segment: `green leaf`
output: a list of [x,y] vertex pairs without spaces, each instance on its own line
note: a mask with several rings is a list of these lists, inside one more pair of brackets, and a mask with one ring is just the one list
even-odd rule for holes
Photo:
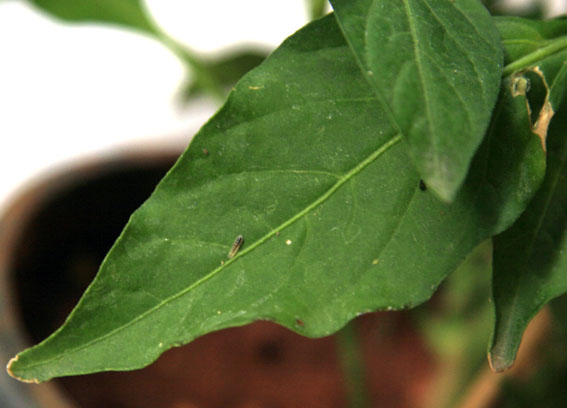
[[567,139],[565,131],[567,127],[567,106],[564,102],[551,124],[548,142],[548,167],[544,183],[525,212],[509,230],[498,236],[494,240],[493,295],[496,317],[495,327],[489,354],[490,363],[494,371],[500,372],[512,366],[524,331],[528,323],[547,302],[567,291]]
[[488,13],[478,0],[364,0],[360,1],[334,0],[332,4],[342,29],[376,95],[388,105],[388,110],[408,143],[412,158],[423,179],[443,200],[451,202],[465,178],[472,159],[485,134],[498,93],[502,67],[502,54],[498,33]]
[[151,34],[155,34],[154,28],[147,16],[140,0],[27,0],[36,6],[61,19],[75,22],[103,22],[140,30]]
[[[7,368],[12,375],[24,381],[44,381],[53,377],[107,370],[130,370],[148,365],[164,351],[212,331],[266,318],[309,337],[331,334],[357,315],[373,310],[411,307],[428,299],[446,275],[453,271],[480,241],[510,226],[538,186],[533,182],[537,168],[524,158],[543,157],[539,144],[527,126],[519,126],[537,142],[529,144],[508,120],[506,98],[471,166],[470,176],[451,205],[441,202],[421,182],[400,135],[359,69],[332,14],[305,27],[290,38],[263,63],[240,80],[223,108],[205,125],[150,198],[134,215],[103,263],[97,276],[62,328],[40,344],[17,355]],[[242,234],[244,243],[234,258],[226,258],[236,237]]]
[[[512,75],[519,85],[521,81],[528,89],[533,88],[528,95],[529,100],[528,108],[532,113],[533,130],[540,138],[545,149],[548,127],[555,113],[559,108],[567,86],[567,19],[559,19],[547,21],[535,21],[510,17],[500,17],[494,19],[501,34],[505,55],[506,66],[504,72]],[[534,86],[530,88],[530,81],[534,82]],[[536,82],[542,82],[541,86],[537,86]]]

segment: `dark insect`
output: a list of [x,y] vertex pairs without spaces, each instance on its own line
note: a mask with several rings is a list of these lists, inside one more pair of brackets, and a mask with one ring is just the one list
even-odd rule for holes
[[233,244],[228,254],[228,258],[233,258],[237,253],[242,245],[244,241],[244,239],[242,235],[238,235]]
[[419,185],[420,190],[422,191],[426,191],[427,189],[427,187],[423,180],[420,180]]

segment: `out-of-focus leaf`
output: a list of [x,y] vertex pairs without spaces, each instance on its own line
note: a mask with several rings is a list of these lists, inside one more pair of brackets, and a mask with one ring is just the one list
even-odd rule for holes
[[155,35],[155,31],[145,12],[140,0],[27,0],[32,4],[63,20],[81,22],[103,22],[140,30]]
[[459,406],[458,401],[474,380],[479,371],[486,363],[486,346],[492,323],[492,308],[486,296],[491,285],[492,241],[487,240],[476,248],[459,267],[444,282],[432,301],[417,308],[413,315],[417,314],[419,324],[430,346],[441,362],[440,367],[436,372],[425,406],[430,407],[446,408]]
[[[260,66],[245,76],[234,89],[224,107],[205,125],[150,198],[133,216],[101,267],[98,275],[62,328],[40,344],[19,354],[10,364],[9,373],[25,381],[44,381],[52,377],[101,371],[136,369],[148,364],[169,348],[186,343],[205,333],[266,318],[307,336],[323,336],[334,332],[358,314],[373,310],[410,307],[425,301],[478,243],[509,226],[524,208],[538,185],[543,153],[528,124],[516,121],[514,102],[526,111],[518,96],[509,107],[507,93],[503,93],[486,138],[472,164],[469,178],[451,205],[442,203],[420,180],[399,132],[365,80],[332,14],[305,27],[289,39]],[[244,243],[234,258],[226,257],[237,235],[243,235]]]
[[306,0],[308,8],[310,19],[316,19],[321,17],[326,13],[328,5],[328,0]]
[[[251,51],[244,51],[233,55],[225,56],[216,61],[204,62],[202,67],[214,78],[216,83],[227,87],[234,85],[241,77],[264,61],[268,54],[266,53]],[[205,90],[200,83],[190,80],[183,88],[182,98],[186,101],[193,96]]]
[[217,82],[213,74],[209,73],[208,67],[203,66],[202,61],[185,46],[179,43],[155,26],[146,11],[141,0],[27,0],[36,6],[61,19],[72,22],[91,22],[112,24],[141,31],[151,35],[176,54],[185,65],[193,74],[192,83],[223,101],[226,95],[222,87],[222,83]]
[[495,238],[494,244],[493,295],[496,314],[496,321],[489,356],[492,368],[499,372],[512,366],[524,331],[528,323],[539,310],[549,301],[567,291],[567,139],[566,135],[567,121],[567,107],[564,102],[551,124],[548,140],[548,167],[544,183],[525,212],[510,229]]
[[485,134],[498,93],[502,67],[502,54],[499,36],[490,15],[478,0],[364,0],[360,1],[331,0],[337,19],[367,79],[372,85],[377,97],[388,105],[388,112],[407,142],[414,162],[422,178],[443,200],[450,202],[465,179],[472,159]]

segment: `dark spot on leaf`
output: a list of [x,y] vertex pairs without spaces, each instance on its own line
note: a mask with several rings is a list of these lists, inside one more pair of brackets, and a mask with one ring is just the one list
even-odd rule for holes
[[427,189],[427,187],[423,180],[420,180],[419,185],[420,190],[422,191],[426,191]]

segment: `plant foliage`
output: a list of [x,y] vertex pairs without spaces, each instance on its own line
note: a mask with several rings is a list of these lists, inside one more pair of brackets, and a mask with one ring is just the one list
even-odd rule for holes
[[[490,358],[498,371],[511,365],[525,325],[541,306],[567,290],[565,249],[567,225],[565,109],[559,109],[566,96],[567,27],[564,20],[544,22],[491,17],[477,0],[332,0],[335,12],[308,25],[286,40],[266,61],[241,79],[221,109],[200,131],[142,208],[135,212],[102,265],[97,276],[63,326],[45,341],[17,355],[8,366],[9,373],[22,380],[40,382],[54,377],[144,367],[165,351],[209,332],[262,319],[271,320],[307,336],[323,336],[335,332],[359,314],[377,310],[409,308],[426,301],[443,281],[481,241],[494,236],[494,296],[497,320]],[[238,235],[245,239],[235,257],[226,257]]]

